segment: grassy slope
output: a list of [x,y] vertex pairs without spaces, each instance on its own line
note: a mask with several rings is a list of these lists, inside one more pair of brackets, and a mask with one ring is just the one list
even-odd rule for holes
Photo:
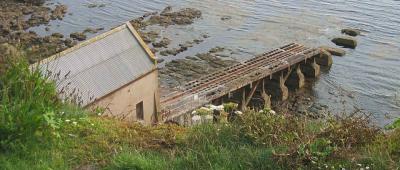
[[[109,169],[279,169],[328,167],[335,170],[339,167],[354,168],[369,167],[373,169],[392,169],[400,166],[400,129],[396,129],[388,134],[378,134],[364,143],[354,143],[347,141],[342,145],[341,141],[334,141],[335,137],[345,140],[356,135],[348,136],[325,134],[331,128],[322,128],[328,124],[312,121],[300,122],[305,125],[294,131],[289,127],[293,120],[277,116],[269,115],[265,117],[280,123],[269,122],[267,126],[250,125],[241,123],[229,124],[203,125],[187,129],[170,125],[164,125],[156,127],[144,127],[137,124],[133,124],[92,116],[64,123],[60,139],[51,142],[33,143],[27,143],[24,149],[0,154],[0,169],[69,169],[93,167]],[[344,130],[337,127],[337,131]],[[76,126],[71,122],[76,121]]]
[[385,169],[394,169],[400,166],[400,128],[395,123],[390,132],[385,133],[368,125],[368,120],[356,116],[339,119],[317,120],[312,120],[302,117],[275,115],[268,113],[261,113],[249,111],[232,123],[209,124],[188,128],[179,127],[171,125],[163,125],[152,127],[145,127],[138,124],[117,121],[104,118],[87,113],[80,109],[60,102],[55,97],[54,85],[42,78],[38,72],[30,72],[26,62],[18,61],[10,64],[9,69],[0,76],[0,169],[74,169],[78,168],[131,169],[295,169],[314,169],[318,168],[337,169],[341,167],[348,169],[360,168]]

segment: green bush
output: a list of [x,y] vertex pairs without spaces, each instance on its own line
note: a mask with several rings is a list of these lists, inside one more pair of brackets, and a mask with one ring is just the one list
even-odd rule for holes
[[301,139],[304,133],[304,121],[296,117],[288,117],[281,115],[275,115],[268,112],[263,113],[252,111],[248,111],[236,122],[237,128],[241,130],[241,135],[246,138],[250,139],[253,143],[258,145],[273,146],[277,146],[286,144],[290,144],[297,141]]
[[57,93],[55,89],[55,85],[42,76],[39,70],[31,70],[28,63],[22,59],[14,61],[8,63],[8,67],[3,74],[0,75],[0,149],[6,149],[15,144],[22,143],[27,140],[40,139],[46,140],[51,139],[52,135],[56,134],[56,130],[58,127],[58,121],[57,116],[60,111],[61,104],[57,98]]

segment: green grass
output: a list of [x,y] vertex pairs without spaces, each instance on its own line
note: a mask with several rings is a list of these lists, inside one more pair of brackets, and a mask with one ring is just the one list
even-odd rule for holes
[[206,124],[188,128],[171,125],[145,126],[136,123],[119,121],[100,117],[69,104],[60,102],[57,98],[54,84],[42,77],[40,72],[29,70],[28,65],[25,61],[14,60],[0,76],[0,169],[10,170],[23,169],[107,169],[233,169],[357,169],[369,167],[371,169],[395,169],[400,167],[400,129],[396,121],[387,132],[369,125],[369,120],[361,116],[356,116],[320,120],[310,119],[306,117],[275,115],[268,112],[261,113],[252,111],[248,111],[232,123]]

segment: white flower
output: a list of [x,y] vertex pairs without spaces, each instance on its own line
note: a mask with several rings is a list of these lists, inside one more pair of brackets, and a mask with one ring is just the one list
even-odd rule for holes
[[76,123],[74,120],[73,125],[77,125],[77,121]]
[[357,164],[357,166],[361,167],[363,165],[361,164]]
[[212,110],[206,107],[201,107],[200,110],[210,111]]
[[269,113],[275,115],[277,113],[273,110],[270,110]]
[[365,169],[367,169],[367,170],[371,168],[368,166],[366,166]]
[[201,119],[201,117],[197,115],[192,117],[192,121],[200,121]]
[[93,122],[91,125],[92,126],[94,126]]
[[238,115],[242,115],[244,113],[240,111],[235,111],[234,113]]
[[206,115],[205,118],[206,120],[210,120],[214,118],[213,117],[212,115]]
[[71,121],[68,119],[64,121],[69,122]]
[[64,112],[59,113],[62,115],[63,115],[66,113]]
[[103,114],[99,112],[97,115],[100,116]]

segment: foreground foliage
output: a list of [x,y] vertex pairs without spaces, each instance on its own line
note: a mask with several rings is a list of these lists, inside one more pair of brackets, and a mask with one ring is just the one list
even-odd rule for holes
[[61,102],[57,99],[54,85],[41,76],[40,72],[30,70],[24,61],[12,62],[4,73],[0,75],[0,122],[0,169],[341,169],[395,169],[400,167],[400,129],[397,122],[386,131],[371,126],[368,118],[361,114],[355,114],[345,117],[334,117],[322,120],[310,119],[306,117],[275,114],[267,110],[263,112],[247,111],[230,123],[204,124],[189,128],[179,127],[175,125],[160,125],[152,127],[142,125],[103,118],[94,113],[86,113],[81,109]]

